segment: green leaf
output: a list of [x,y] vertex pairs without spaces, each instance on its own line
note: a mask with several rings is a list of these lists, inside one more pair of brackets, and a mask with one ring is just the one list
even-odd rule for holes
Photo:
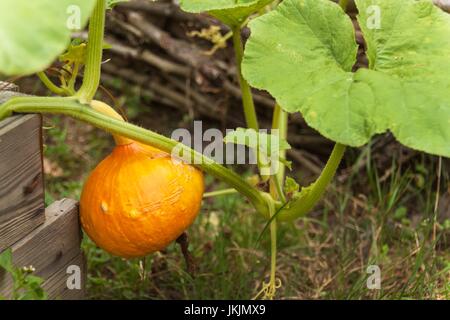
[[20,0],[1,0],[0,5],[0,38],[2,43],[0,53],[0,73],[7,75],[23,75],[41,71],[48,67],[57,56],[63,52],[70,42],[71,27],[84,27],[95,5],[95,0]]
[[[402,144],[415,149],[439,155],[450,157],[450,15],[433,5],[431,1],[423,0],[419,1],[405,0],[388,1],[384,0],[356,0],[360,14],[358,19],[364,34],[368,48],[368,56],[371,69],[383,73],[383,78],[368,80],[378,100],[383,103],[379,106],[380,117],[384,113],[384,118],[388,119],[386,126]],[[366,22],[371,18],[373,6],[378,6],[381,14],[380,29],[370,28],[371,24]]]
[[80,63],[80,64],[84,63],[86,55],[87,49],[86,51],[87,46],[86,43],[76,44],[71,43],[67,49],[67,51],[59,56],[59,60],[63,62],[72,63]]
[[12,256],[12,252],[10,248],[8,248],[0,254],[0,268],[2,268],[8,272],[11,273],[13,270]]
[[292,161],[289,161],[284,158],[280,157],[279,160],[282,163],[290,170],[292,170]]
[[184,11],[195,13],[207,12],[229,26],[233,27],[238,26],[244,22],[250,15],[261,9],[273,1],[274,0],[181,0],[180,5]]
[[25,279],[24,288],[27,290],[22,298],[24,300],[44,300],[48,299],[47,293],[46,293],[42,287],[43,282],[44,284],[44,280],[43,278],[31,275],[27,275]]
[[291,195],[299,192],[300,188],[299,184],[292,178],[288,176],[287,176],[285,180],[284,191],[286,194]]
[[339,6],[329,0],[285,0],[273,11],[250,22],[251,36],[246,46],[243,68],[244,77],[255,87],[269,91],[287,112],[302,112],[308,124],[330,139],[348,144],[363,144],[370,135],[361,121],[369,116],[368,111],[364,106],[371,103],[371,92],[367,85],[355,84],[351,69],[356,60],[357,49],[352,22]]
[[[85,62],[87,50],[87,43],[82,41],[79,39],[73,39],[71,43],[65,52],[59,56],[59,61],[69,63],[75,63],[84,64]],[[111,49],[112,45],[104,41],[102,47],[104,50]]]
[[224,141],[226,143],[232,143],[246,146],[256,151],[258,159],[258,164],[264,168],[264,171],[269,170],[273,175],[272,168],[275,172],[279,167],[279,162],[283,163],[290,168],[291,167],[291,163],[280,157],[280,152],[291,148],[288,142],[277,135],[273,135],[262,132],[258,132],[253,129],[238,128],[235,130],[230,132],[225,136]]
[[237,128],[236,130],[228,132],[224,139],[224,143],[231,143],[244,145],[250,148],[257,150],[266,155],[269,156],[280,153],[281,151],[290,149],[291,148],[288,142],[276,135],[268,134],[264,132],[258,132],[253,129],[241,128]]
[[117,5],[122,2],[127,2],[130,0],[106,0],[106,8],[108,9],[112,9]]
[[[288,112],[301,112],[309,125],[331,140],[351,146],[360,146],[368,142],[373,135],[390,129],[400,142],[410,147],[438,155],[450,156],[450,36],[450,17],[427,0],[359,0],[360,22],[369,47],[368,54],[372,70],[362,68],[355,73],[350,72],[356,60],[357,49],[352,22],[337,4],[327,0],[285,0],[273,11],[250,22],[251,36],[246,46],[242,72],[249,83],[258,88],[268,90]],[[369,29],[368,21],[372,19],[374,3],[381,9],[381,29]]]

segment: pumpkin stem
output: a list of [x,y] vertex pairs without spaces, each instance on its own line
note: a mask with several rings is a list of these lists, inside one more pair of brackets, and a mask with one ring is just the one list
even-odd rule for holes
[[[90,106],[95,110],[101,113],[109,116],[118,120],[125,121],[121,115],[110,106],[107,104],[101,101],[95,100],[90,101]],[[115,135],[113,135],[116,145],[125,145],[129,144],[133,142],[132,140],[121,136]]]

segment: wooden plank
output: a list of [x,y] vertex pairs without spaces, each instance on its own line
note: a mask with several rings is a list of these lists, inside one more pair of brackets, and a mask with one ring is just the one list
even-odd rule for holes
[[8,91],[17,92],[18,92],[19,88],[16,84],[2,81],[0,81],[0,92]]
[[[44,290],[48,295],[48,298],[54,300],[81,300],[85,298],[85,286],[87,277],[86,274],[86,263],[84,255],[80,253],[44,282],[42,286]],[[68,267],[73,266],[79,267],[80,274],[80,289],[76,288],[69,289],[67,282],[70,276],[71,276],[71,272],[68,273]]]
[[2,104],[8,100],[13,97],[20,96],[26,96],[26,95],[19,92],[18,91],[18,86],[14,85],[15,84],[0,81],[0,104]]
[[0,122],[0,251],[10,246],[44,222],[44,197],[42,151],[42,119],[40,115],[30,115],[13,116]]
[[[80,227],[78,215],[78,206],[76,201],[68,199],[64,199],[56,202],[47,208],[45,214],[46,220],[44,224],[40,226],[11,247],[13,256],[13,262],[16,267],[33,266],[35,270],[34,275],[48,279],[58,272],[68,263],[80,254],[80,246],[82,237]],[[0,270],[0,295],[6,296],[10,296],[12,289],[12,278],[5,272]]]

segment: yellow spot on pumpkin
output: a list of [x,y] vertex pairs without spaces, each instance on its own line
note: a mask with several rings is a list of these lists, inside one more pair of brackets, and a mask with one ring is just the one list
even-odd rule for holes
[[108,206],[106,202],[104,201],[102,201],[101,205],[101,209],[103,213],[107,213],[108,211]]
[[135,209],[131,209],[128,213],[129,217],[132,218],[137,218],[139,215],[139,211]]

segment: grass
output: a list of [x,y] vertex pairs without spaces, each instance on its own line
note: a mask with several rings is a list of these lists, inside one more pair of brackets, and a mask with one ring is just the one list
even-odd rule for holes
[[[385,217],[389,211],[374,205],[375,210],[369,215],[352,214],[348,216],[343,212],[332,218],[333,212],[328,208],[328,215],[279,226],[279,263],[278,274],[284,286],[278,291],[278,298],[303,299],[307,298],[346,299],[424,299],[449,298],[449,282],[450,262],[447,250],[438,250],[430,239],[433,227],[426,215],[414,226],[409,218]],[[190,239],[190,249],[195,258],[197,270],[194,277],[187,273],[183,258],[177,245],[173,244],[164,252],[147,257],[144,263],[139,260],[129,261],[112,257],[96,247],[92,242],[86,239],[84,247],[89,263],[89,297],[96,299],[247,299],[254,296],[264,276],[268,276],[268,242],[265,236],[260,243],[256,242],[265,223],[236,195],[218,198],[205,204],[199,217],[189,231]],[[382,280],[381,290],[368,290],[366,284],[367,277],[366,266],[376,264],[381,268]],[[448,246],[449,228],[442,228],[437,237],[441,244]]]
[[[393,152],[387,151],[390,163],[382,162],[370,146],[360,150],[351,150],[347,156],[348,166],[359,161],[363,165],[342,175],[340,181],[330,188],[326,197],[308,218],[279,225],[278,274],[283,286],[277,291],[277,298],[288,299],[450,299],[450,221],[447,211],[436,215],[434,208],[436,197],[436,158],[428,156],[416,156],[405,162],[402,158],[402,147],[393,143]],[[196,271],[194,275],[188,273],[184,259],[177,244],[172,244],[164,251],[142,259],[126,260],[109,255],[85,237],[82,245],[88,261],[88,294],[90,299],[247,299],[253,297],[269,274],[269,245],[267,233],[257,242],[265,223],[239,195],[228,195],[205,200],[199,217],[189,230],[190,250],[194,258]],[[55,128],[47,130],[45,156],[63,169],[64,175],[56,177],[47,176],[47,203],[63,197],[78,198],[86,174],[111,147],[110,138],[76,123],[61,123],[61,118],[52,118],[50,125]],[[369,290],[366,283],[369,276],[367,269],[369,265],[378,265],[381,271],[381,290]],[[449,164],[444,162],[441,186],[442,196],[450,186]],[[208,178],[207,183],[209,190],[224,187]],[[80,144],[79,136],[88,136],[87,141],[82,141],[83,149],[76,151]]]

